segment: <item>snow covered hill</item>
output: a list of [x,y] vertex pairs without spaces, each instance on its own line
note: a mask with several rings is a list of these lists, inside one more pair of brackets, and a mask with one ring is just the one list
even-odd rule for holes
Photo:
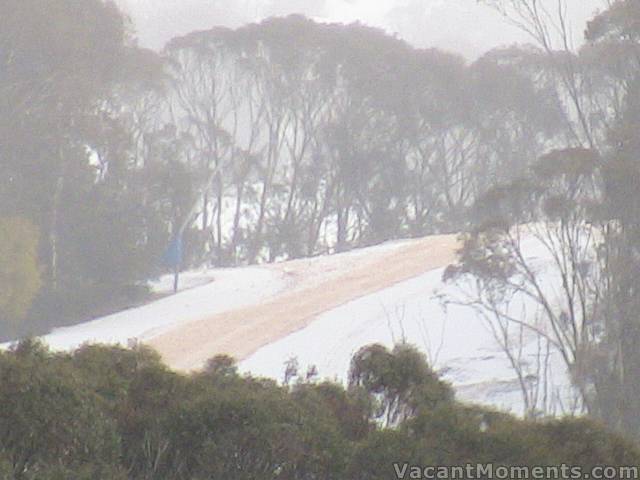
[[[286,362],[296,360],[301,377],[312,365],[318,370],[318,377],[346,381],[351,356],[366,344],[379,343],[389,346],[404,341],[415,345],[425,353],[432,366],[454,385],[461,399],[492,406],[515,413],[522,413],[524,406],[519,380],[488,325],[469,307],[449,305],[445,309],[442,298],[455,298],[461,287],[442,283],[443,268],[455,259],[456,239],[452,235],[389,243],[346,253],[256,267],[189,272],[183,276],[183,291],[147,305],[73,327],[57,329],[42,339],[56,350],[71,350],[85,343],[128,344],[139,341],[157,349],[171,367],[187,371],[200,367],[215,354],[230,354],[239,359],[241,371],[282,380]],[[547,371],[549,395],[565,406],[571,401],[572,392],[561,359],[552,353]],[[523,338],[523,361],[536,362],[538,350],[535,338]],[[525,250],[531,258],[544,264],[544,252],[532,240]],[[154,285],[156,292],[167,293],[171,284],[168,277]]]
[[[521,388],[517,377],[501,347],[497,343],[489,326],[469,307],[445,304],[444,300],[458,296],[457,287],[444,285],[442,281],[444,269],[438,268],[380,291],[357,299],[323,314],[307,327],[263,348],[241,363],[242,371],[283,380],[286,364],[294,361],[302,378],[314,366],[320,377],[340,381],[346,381],[351,357],[362,347],[374,343],[382,344],[390,348],[398,342],[407,342],[416,346],[425,353],[431,366],[456,387],[458,399],[488,405],[517,414],[523,414],[524,406]],[[572,402],[573,394],[562,360],[557,353],[551,352],[548,375],[549,396],[554,398],[547,407],[549,412],[557,412]],[[523,345],[525,361],[533,363],[539,359],[536,338],[529,338]]]

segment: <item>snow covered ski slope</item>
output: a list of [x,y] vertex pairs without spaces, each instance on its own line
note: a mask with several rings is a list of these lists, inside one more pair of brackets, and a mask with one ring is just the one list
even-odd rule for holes
[[[170,367],[185,371],[197,369],[215,354],[228,354],[238,358],[242,372],[282,379],[287,361],[295,359],[302,376],[311,365],[316,368],[320,378],[345,381],[351,356],[364,345],[379,343],[389,346],[404,341],[415,345],[425,353],[432,366],[454,385],[461,399],[494,406],[515,413],[522,413],[523,402],[520,384],[508,360],[487,324],[469,307],[449,305],[445,309],[442,299],[456,297],[461,286],[445,285],[442,280],[444,268],[454,261],[458,242],[455,236],[437,236],[422,239],[393,242],[337,255],[298,260],[265,266],[190,272],[184,275],[183,291],[150,304],[76,326],[58,329],[42,339],[55,350],[71,350],[85,343],[128,344],[132,341],[144,343],[158,350]],[[570,395],[568,377],[559,358],[552,354],[549,360],[549,385],[557,395],[566,398]],[[524,359],[536,360],[536,341],[532,338],[523,342]],[[544,263],[544,252],[531,241],[527,253]],[[153,286],[158,293],[167,293],[171,283],[167,277]]]

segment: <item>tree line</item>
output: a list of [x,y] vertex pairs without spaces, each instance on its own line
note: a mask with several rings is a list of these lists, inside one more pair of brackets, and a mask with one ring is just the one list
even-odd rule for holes
[[115,347],[86,346],[71,354],[53,354],[37,342],[25,341],[0,354],[0,475],[7,480],[52,479],[77,480],[92,479],[189,480],[218,478],[257,479],[385,479],[398,477],[393,464],[434,466],[494,463],[498,466],[570,465],[587,469],[599,466],[639,466],[640,453],[635,446],[587,420],[569,419],[535,423],[488,410],[455,403],[450,386],[438,379],[419,352],[404,344],[389,350],[379,345],[366,346],[354,356],[348,387],[307,378],[284,387],[271,380],[240,375],[232,359],[222,356],[213,358],[202,372],[186,376],[168,370],[153,352],[143,349],[127,350]]
[[470,65],[456,55],[436,50],[419,50],[378,30],[360,25],[321,25],[299,16],[269,20],[234,30],[219,28],[175,38],[160,54],[137,48],[132,27],[111,2],[56,0],[52,9],[42,0],[30,0],[19,5],[2,3],[0,121],[0,215],[3,241],[22,244],[22,254],[4,257],[7,273],[0,273],[7,297],[0,305],[3,334],[36,333],[51,326],[136,302],[144,293],[143,282],[162,271],[162,254],[185,224],[185,267],[205,263],[221,266],[284,259],[342,250],[400,237],[459,231],[465,227],[467,209],[489,186],[518,174],[551,143],[566,135],[561,99],[551,79],[540,83],[535,52],[510,49],[493,52]]

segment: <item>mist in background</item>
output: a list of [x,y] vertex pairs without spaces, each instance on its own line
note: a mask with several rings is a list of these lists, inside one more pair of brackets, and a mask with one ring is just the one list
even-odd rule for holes
[[[493,47],[529,41],[527,36],[508,23],[490,8],[472,0],[226,0],[117,0],[121,7],[128,12],[134,23],[141,46],[160,50],[169,39],[196,30],[207,29],[219,25],[234,28],[273,16],[283,16],[296,13],[305,15],[317,21],[346,23],[359,22],[384,29],[418,47],[434,47],[459,53],[472,60]],[[581,43],[586,22],[604,3],[600,0],[570,0],[569,5],[573,28],[573,36],[577,47]],[[546,0],[550,5],[556,0]]]

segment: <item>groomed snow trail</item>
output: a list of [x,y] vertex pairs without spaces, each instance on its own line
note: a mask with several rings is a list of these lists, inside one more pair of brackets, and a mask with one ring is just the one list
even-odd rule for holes
[[455,236],[435,236],[422,239],[395,243],[351,253],[316,259],[300,260],[274,265],[270,267],[289,276],[291,286],[266,301],[247,307],[229,311],[178,325],[144,342],[159,351],[166,363],[175,369],[188,371],[200,368],[210,358],[218,354],[228,354],[239,360],[244,360],[260,349],[306,327],[319,316],[357,299],[385,289],[429,271],[446,266],[455,260],[455,253],[458,243]]
[[[445,312],[439,295],[457,297],[463,284],[445,285],[442,280],[444,268],[455,261],[459,242],[456,236],[435,236],[421,239],[397,241],[340,254],[303,259],[263,266],[229,269],[206,269],[183,274],[183,291],[148,304],[76,326],[57,329],[42,338],[53,350],[71,351],[86,343],[96,343],[128,345],[132,340],[156,348],[170,367],[183,371],[198,370],[208,359],[220,353],[237,358],[241,372],[282,380],[286,361],[295,357],[302,377],[310,366],[315,366],[321,379],[346,381],[351,356],[364,345],[379,343],[391,347],[402,340],[415,345],[426,354],[430,365],[455,387],[459,399],[491,406],[518,414],[523,412],[523,400],[517,377],[486,323],[470,307],[450,306]],[[559,356],[554,352],[549,360],[549,395],[568,405],[573,395],[567,373]],[[548,269],[548,255],[538,242],[531,239],[524,244],[526,256],[534,262],[546,289],[553,291],[558,282]],[[523,338],[522,361],[535,365],[538,358],[535,338]],[[167,295],[171,288],[173,279],[166,277],[151,285],[156,293]],[[517,301],[516,306],[527,306]]]
[[[431,367],[454,386],[459,400],[486,405],[517,414],[524,414],[525,404],[520,383],[505,353],[498,343],[491,328],[474,309],[463,305],[449,304],[445,309],[443,300],[454,300],[469,291],[466,283],[445,284],[442,279],[445,268],[428,269],[439,262],[434,258],[431,263],[423,263],[423,272],[406,280],[360,297],[321,314],[307,327],[260,349],[240,364],[241,372],[282,380],[287,362],[295,359],[300,377],[304,378],[311,367],[315,367],[319,378],[346,382],[352,356],[361,348],[374,342],[391,348],[399,342],[406,342],[415,346],[425,354]],[[535,383],[539,377],[547,393],[537,399],[536,407],[550,413],[562,413],[571,410],[574,395],[565,366],[560,355],[553,350],[543,371],[535,371],[540,360],[538,338],[526,331],[523,336],[512,338],[513,346],[520,350],[521,356],[518,360],[524,368],[536,374],[526,380]],[[548,254],[543,245],[530,237],[523,244],[525,255],[541,276],[546,289],[552,290],[557,281],[548,269]],[[513,301],[514,314],[536,311],[529,298],[521,297]]]

